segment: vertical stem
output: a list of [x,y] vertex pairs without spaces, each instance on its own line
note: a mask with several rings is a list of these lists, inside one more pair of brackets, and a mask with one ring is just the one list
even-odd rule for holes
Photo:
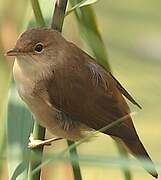
[[[43,152],[43,147],[40,147],[33,150],[31,150],[31,158],[29,166],[28,179],[29,180],[40,180],[41,174],[41,169],[36,173],[33,175],[32,176],[32,171],[41,164],[42,160]],[[31,0],[31,2],[33,10],[37,24],[42,27],[45,26],[45,21],[42,15],[42,14],[38,0]],[[37,139],[43,140],[45,137],[45,128],[42,127],[35,122],[34,124],[33,135],[34,138]]]
[[[43,146],[38,148],[37,148],[33,150],[31,150],[30,160],[29,169],[29,175],[28,173],[29,177],[28,180],[39,180],[41,176],[41,169],[35,173],[33,174],[32,175],[32,171],[41,164],[43,155]],[[45,136],[45,128],[43,128],[37,124],[37,122],[34,123],[33,136],[36,138],[41,139],[43,140]]]
[[[68,0],[57,0],[55,6],[55,8],[52,21],[51,27],[56,30],[60,32],[62,31],[63,24],[65,15],[66,8],[67,6]],[[73,170],[74,178],[76,180],[82,180],[82,178],[79,164],[78,160],[78,156],[77,151],[75,146],[69,153],[70,153],[70,157]],[[69,147],[70,146],[74,144],[75,143],[71,141],[67,141]],[[72,158],[76,158],[77,160],[78,161],[73,161]]]
[[45,21],[42,14],[38,0],[31,0],[32,7],[35,17],[37,24],[42,27],[45,26]]
[[54,10],[52,22],[51,27],[56,30],[60,32],[62,31],[63,24],[64,20],[65,13],[68,0],[57,0],[55,6],[55,10]]
[[[128,156],[128,154],[124,147],[120,144],[121,143],[116,142],[116,146],[118,150],[118,151],[121,155],[122,156],[127,158]],[[130,171],[127,169],[122,168],[122,170],[124,174],[125,179],[127,180],[131,180],[132,178]]]
[[[73,149],[69,149],[70,157],[72,166],[73,172],[75,179],[76,180],[82,180],[81,172],[78,159],[78,155],[76,147],[71,148]],[[68,142],[68,146],[74,145],[74,142],[73,141],[69,141],[68,139],[67,144]]]

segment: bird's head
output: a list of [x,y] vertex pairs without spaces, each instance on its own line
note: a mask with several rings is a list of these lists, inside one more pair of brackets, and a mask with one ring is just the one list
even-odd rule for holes
[[[63,50],[64,44],[65,46],[65,41],[63,37],[62,37],[60,33],[54,30],[46,28],[35,28],[37,29],[32,29],[25,31],[27,32],[22,33],[18,39],[14,48],[7,51],[6,55],[9,56],[15,56],[21,64],[24,64],[28,66],[38,64],[49,64],[54,63],[54,57],[57,57]],[[21,62],[19,61],[23,61],[23,63]]]

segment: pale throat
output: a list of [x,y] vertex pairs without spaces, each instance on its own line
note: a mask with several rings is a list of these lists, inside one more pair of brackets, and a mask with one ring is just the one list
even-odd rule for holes
[[30,56],[26,57],[20,57],[15,59],[13,70],[14,77],[16,82],[21,83],[25,83],[27,81],[37,81],[48,77],[52,73],[47,65],[42,63],[36,59],[34,59]]

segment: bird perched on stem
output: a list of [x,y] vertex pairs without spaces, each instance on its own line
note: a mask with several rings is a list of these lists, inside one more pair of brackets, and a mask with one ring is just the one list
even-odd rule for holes
[[[15,47],[7,52],[7,56],[16,56],[13,71],[19,94],[28,106],[39,123],[42,126],[46,128],[52,133],[59,138],[65,138],[71,140],[78,140],[87,135],[87,132],[100,129],[125,116],[124,120],[115,126],[102,132],[110,136],[115,140],[120,140],[134,156],[138,158],[145,158],[152,163],[152,161],[140,140],[138,136],[132,121],[129,108],[123,96],[123,95],[134,104],[141,108],[140,106],[115,78],[111,73],[107,71],[100,65],[95,62],[95,60],[71,42],[69,42],[62,37],[60,33],[54,30],[45,28],[39,28],[26,31],[20,36],[16,43]],[[43,145],[49,143],[49,139],[47,142],[40,142],[35,145],[33,138],[29,146],[34,147],[38,145]],[[158,175],[154,167],[152,170],[146,169],[151,175],[157,178]]]

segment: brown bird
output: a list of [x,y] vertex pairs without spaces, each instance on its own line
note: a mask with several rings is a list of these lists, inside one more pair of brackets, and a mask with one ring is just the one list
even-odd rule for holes
[[[123,95],[134,104],[141,108],[137,102],[132,97],[113,76],[110,72],[106,71],[102,66],[96,63],[94,59],[72,43],[64,39],[59,32],[51,29],[43,28],[39,28],[26,31],[20,36],[14,48],[7,52],[7,56],[14,56],[18,57],[15,61],[13,71],[19,94],[28,106],[36,118],[40,125],[46,128],[55,135],[60,138],[65,138],[71,140],[78,140],[87,135],[87,132],[98,130],[125,116],[124,121],[109,129],[104,131],[105,134],[110,135],[113,139],[121,141],[136,158],[145,158],[152,163],[152,161],[140,140],[138,136],[129,113],[131,113]],[[158,176],[154,166],[153,170],[145,169],[153,176],[157,178]],[[30,147],[34,146],[31,141]]]

